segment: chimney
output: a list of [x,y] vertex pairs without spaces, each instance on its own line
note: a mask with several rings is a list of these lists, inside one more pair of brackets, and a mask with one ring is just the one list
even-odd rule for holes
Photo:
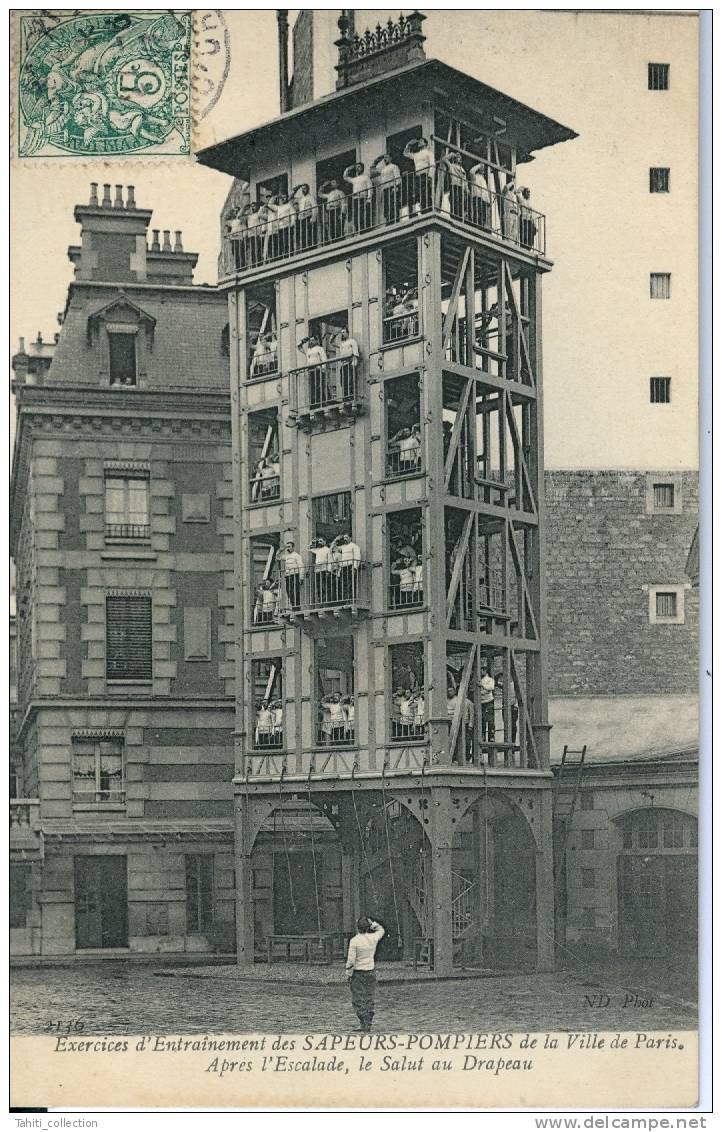
[[130,210],[135,210],[136,204],[134,194],[134,185],[127,185],[127,202],[126,207]]
[[100,208],[98,204],[98,185],[92,182],[89,203],[75,206],[74,219],[81,225],[81,246],[69,249],[69,256],[74,265],[77,279],[117,283],[122,282],[144,282],[147,276],[146,263],[147,228],[152,215],[151,211],[138,209],[135,203],[132,188],[128,187],[128,209],[124,203],[124,185],[114,185],[114,199],[111,201],[111,184],[104,184]]
[[19,340],[19,352],[13,357],[11,362],[15,381],[18,385],[25,385],[27,380],[30,360],[25,350],[25,340],[21,337]]
[[163,230],[163,239],[162,252],[170,252],[172,251],[170,239],[170,230]]
[[160,252],[160,244],[159,240],[160,234],[160,230],[154,229],[152,232],[152,240],[151,251],[156,252]]
[[288,10],[277,10],[278,41],[279,74],[280,112],[285,113],[289,108],[288,50]]
[[173,248],[174,253],[183,253],[182,238],[182,232],[179,230],[175,230],[175,240]]

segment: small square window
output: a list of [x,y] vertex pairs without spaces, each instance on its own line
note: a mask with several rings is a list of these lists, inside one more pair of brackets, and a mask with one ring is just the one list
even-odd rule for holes
[[648,89],[655,91],[665,91],[669,89],[669,74],[670,66],[666,63],[648,63]]
[[669,193],[670,189],[670,169],[667,167],[651,167],[649,171],[649,189],[650,193]]
[[667,377],[650,377],[650,403],[655,404],[669,404],[671,401],[671,378]]
[[658,620],[663,620],[676,619],[677,613],[677,593],[670,591],[658,591],[655,596],[656,608],[656,616]]
[[595,831],[592,829],[586,829],[581,831],[581,849],[586,850],[593,850],[595,847]]
[[683,625],[685,620],[684,599],[685,589],[689,587],[684,584],[662,584],[649,586],[649,618],[650,624],[660,624]]
[[595,888],[595,869],[581,869],[581,879],[583,888]]
[[653,486],[653,502],[655,511],[664,511],[673,510],[675,505],[675,492],[673,483],[655,483]]
[[650,299],[661,299],[668,300],[671,296],[671,273],[650,273]]

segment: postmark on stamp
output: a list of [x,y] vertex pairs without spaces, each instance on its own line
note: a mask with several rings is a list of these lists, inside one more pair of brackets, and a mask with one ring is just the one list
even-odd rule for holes
[[77,12],[39,10],[19,15],[19,54],[16,74],[17,152],[20,158],[103,157],[114,159],[127,155],[189,156],[192,121],[191,66],[192,15],[190,11],[137,10]]
[[196,121],[202,120],[216,104],[223,90],[230,68],[230,38],[227,25],[221,10],[196,10],[193,17],[194,43],[192,71],[195,116]]

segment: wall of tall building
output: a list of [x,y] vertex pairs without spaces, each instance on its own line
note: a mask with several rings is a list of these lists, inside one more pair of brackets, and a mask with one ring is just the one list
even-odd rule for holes
[[18,422],[13,482],[14,540],[18,595],[18,738],[24,797],[11,803],[12,945],[18,954],[83,956],[101,951],[149,953],[210,950],[234,915],[232,855],[233,601],[231,468],[226,305],[216,290],[191,286],[195,256],[156,237],[145,245],[150,212],[139,209],[130,195],[77,208],[83,243],[69,252],[76,271],[50,367],[34,371],[23,348],[13,359]]

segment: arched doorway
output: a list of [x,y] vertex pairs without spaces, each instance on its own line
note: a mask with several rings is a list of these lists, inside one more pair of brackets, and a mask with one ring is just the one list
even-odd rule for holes
[[501,970],[535,968],[536,962],[537,929],[536,920],[536,843],[528,822],[519,808],[499,793],[490,791],[470,806],[460,820],[454,838],[452,853],[452,916],[455,966],[468,967],[480,966]]
[[693,816],[672,809],[649,807],[628,813],[617,821],[622,846],[617,863],[619,952],[641,956],[654,956],[695,948],[697,939],[697,823]]
[[300,796],[289,796],[276,806],[263,822],[254,843],[251,859],[251,877],[256,958],[266,958],[269,954],[268,941],[281,937],[298,937],[299,945],[289,951],[289,959],[306,955],[302,938],[314,939],[322,935],[336,954],[343,954],[344,932],[344,908],[341,845],[333,824],[319,808]]

